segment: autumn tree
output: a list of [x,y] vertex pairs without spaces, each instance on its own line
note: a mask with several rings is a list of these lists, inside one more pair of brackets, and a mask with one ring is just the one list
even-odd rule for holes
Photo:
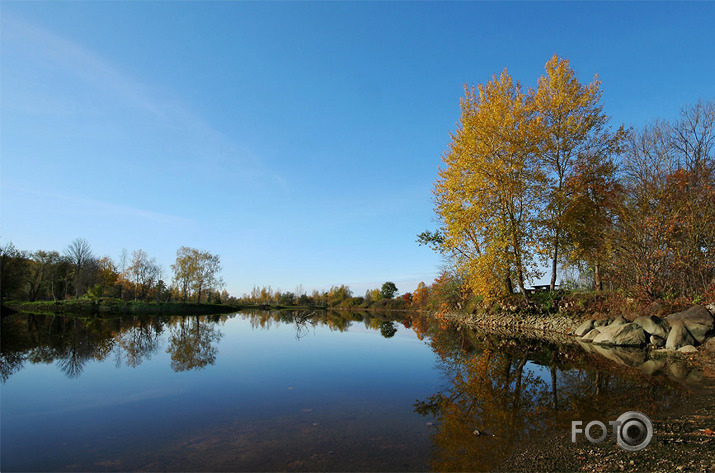
[[666,296],[698,296],[715,290],[715,210],[715,102],[699,101],[696,105],[685,107],[679,120],[674,123],[658,120],[631,134],[623,162],[623,178],[625,196],[619,208],[614,236],[616,269],[619,285],[644,298],[655,299]]
[[[610,159],[588,154],[577,159],[572,173],[564,180],[563,187],[569,197],[569,201],[560,217],[561,225],[559,231],[562,238],[560,245],[567,265],[583,269],[583,264],[592,272],[594,280],[594,290],[603,290],[603,277],[604,267],[611,266],[609,262],[612,258],[612,236],[614,223],[617,217],[617,210],[623,195],[622,186],[617,178],[615,164]],[[554,281],[552,272],[552,289]]]
[[329,306],[334,306],[347,299],[352,297],[352,290],[346,285],[342,285],[338,286],[332,286],[327,295],[327,302]]
[[[557,278],[557,269],[563,253],[563,247],[573,243],[565,240],[580,235],[582,230],[589,232],[588,228],[580,228],[578,232],[568,226],[581,221],[566,218],[576,213],[570,206],[576,205],[583,219],[590,220],[592,216],[585,212],[598,210],[598,206],[584,205],[584,193],[577,194],[582,185],[581,179],[588,176],[591,186],[588,192],[594,203],[607,197],[594,194],[599,190],[595,184],[598,179],[606,181],[613,178],[615,169],[610,161],[611,156],[620,151],[625,135],[623,126],[613,133],[607,125],[608,119],[600,103],[601,97],[600,82],[597,77],[588,85],[580,83],[568,60],[555,55],[546,63],[546,74],[539,79],[533,103],[538,117],[538,137],[540,167],[547,172],[547,186],[545,190],[545,208],[543,223],[546,233],[546,244],[542,246],[548,250],[551,261],[551,290],[554,290]],[[598,171],[607,173],[601,178]]]
[[223,281],[219,274],[221,270],[220,257],[209,252],[182,246],[177,251],[177,257],[175,263],[171,266],[174,274],[174,284],[179,288],[182,295],[182,300],[185,302],[190,295],[196,295],[196,301],[200,303],[202,294],[212,291],[223,286]]
[[416,306],[422,307],[427,304],[429,296],[429,290],[426,286],[424,282],[420,282],[417,287],[413,293],[412,302]]
[[155,258],[150,258],[146,252],[140,249],[132,252],[130,266],[126,269],[134,285],[135,293],[135,301],[137,298],[144,300],[148,293],[158,281],[161,276],[161,268]]
[[461,100],[461,114],[458,129],[451,135],[452,141],[442,159],[446,167],[440,170],[434,189],[436,211],[442,224],[439,234],[442,249],[455,257],[459,271],[465,275],[468,284],[474,292],[488,298],[511,292],[514,283],[526,298],[525,281],[540,275],[533,250],[538,242],[538,217],[539,205],[546,178],[535,157],[538,147],[538,127],[532,93],[525,93],[506,71],[476,89],[465,87],[465,96]]
[[367,289],[365,295],[364,300],[370,302],[378,301],[382,298],[380,289],[374,288],[376,289]]

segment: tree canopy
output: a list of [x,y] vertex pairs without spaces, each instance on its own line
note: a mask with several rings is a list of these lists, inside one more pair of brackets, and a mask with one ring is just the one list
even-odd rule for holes
[[598,266],[605,240],[597,234],[600,225],[611,216],[607,206],[613,201],[615,168],[611,156],[619,152],[626,135],[623,126],[613,133],[607,125],[608,121],[600,103],[600,83],[596,78],[588,85],[581,84],[566,59],[555,56],[546,63],[546,74],[540,78],[536,90],[524,90],[505,70],[485,84],[465,89],[465,96],[460,100],[461,114],[458,126],[442,159],[445,165],[434,185],[435,209],[442,226],[437,232],[423,232],[417,240],[452,256],[471,290],[488,298],[512,292],[515,287],[526,296],[525,282],[542,276],[541,268],[549,258],[552,264],[551,287],[555,286],[559,264],[576,254],[591,265]]

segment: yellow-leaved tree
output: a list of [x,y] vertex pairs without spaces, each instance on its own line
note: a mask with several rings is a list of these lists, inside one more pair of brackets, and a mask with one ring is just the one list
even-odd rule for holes
[[495,76],[487,84],[465,89],[465,95],[461,100],[461,113],[459,125],[442,159],[446,167],[440,170],[434,189],[436,211],[443,225],[439,236],[441,249],[455,257],[457,267],[472,291],[488,299],[512,292],[514,284],[526,297],[525,281],[538,276],[538,269],[532,249],[538,241],[538,207],[547,177],[539,167],[536,157],[540,137],[539,121],[535,111],[532,92],[525,93],[505,69],[499,77]]
[[[539,79],[533,102],[539,118],[540,135],[539,156],[542,163],[541,168],[547,173],[548,183],[544,197],[543,227],[546,233],[542,251],[551,261],[551,291],[556,285],[558,263],[564,260],[568,250],[593,243],[594,239],[587,228],[577,229],[570,227],[591,220],[598,225],[593,231],[602,231],[605,217],[604,206],[595,205],[589,208],[583,207],[585,186],[594,181],[611,182],[615,175],[615,167],[610,161],[611,155],[620,151],[626,136],[623,125],[614,132],[608,127],[608,119],[600,102],[602,93],[597,75],[588,85],[580,83],[568,60],[554,55],[546,64],[546,74]],[[597,204],[608,199],[608,195],[592,195],[592,201]],[[605,187],[591,186],[590,194],[599,190],[609,193]],[[580,212],[574,211],[573,205],[580,206]],[[568,218],[580,213],[580,219]],[[582,235],[588,243],[578,241]],[[599,271],[597,263],[594,270]]]

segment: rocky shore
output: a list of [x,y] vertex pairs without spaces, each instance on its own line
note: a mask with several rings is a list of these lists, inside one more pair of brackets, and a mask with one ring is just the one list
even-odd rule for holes
[[[544,437],[527,441],[505,459],[495,471],[533,472],[537,471],[664,472],[692,471],[697,472],[715,472],[715,305],[699,306],[663,317],[635,317],[631,320],[622,316],[611,318],[572,317],[559,315],[547,316],[522,316],[515,314],[481,315],[449,314],[446,319],[459,325],[504,335],[526,332],[532,337],[568,345],[579,345],[584,351],[600,355],[619,365],[638,368],[645,376],[661,374],[692,389],[693,394],[687,403],[674,410],[661,412],[652,420],[660,425],[672,427],[655,429],[653,440],[644,450],[637,452],[624,451],[613,442],[592,444],[583,438],[573,444],[570,431],[555,431]],[[677,430],[672,426],[689,428]]]

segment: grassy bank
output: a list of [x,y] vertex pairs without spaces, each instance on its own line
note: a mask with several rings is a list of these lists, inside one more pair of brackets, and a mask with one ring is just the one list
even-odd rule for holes
[[97,299],[83,299],[56,301],[17,302],[10,301],[3,304],[3,313],[10,312],[41,314],[86,315],[96,315],[100,316],[108,315],[143,314],[151,315],[158,314],[174,315],[178,314],[193,315],[202,315],[234,312],[243,308],[241,307],[223,304],[167,302],[163,303],[153,303],[134,301],[124,301],[120,299],[101,298]]
[[[154,302],[128,301],[112,298],[102,298],[94,299],[85,298],[57,301],[37,301],[33,302],[19,301],[12,301],[4,302],[2,306],[2,315],[13,313],[47,314],[112,316],[134,314],[161,315],[201,315],[227,313],[243,310],[282,310],[286,311],[329,310],[326,306],[302,305],[261,304],[227,304],[166,302],[158,303]],[[336,310],[378,312],[401,311],[409,310],[402,306],[398,308],[388,304],[375,304],[371,307],[357,306],[336,306],[329,309]]]

